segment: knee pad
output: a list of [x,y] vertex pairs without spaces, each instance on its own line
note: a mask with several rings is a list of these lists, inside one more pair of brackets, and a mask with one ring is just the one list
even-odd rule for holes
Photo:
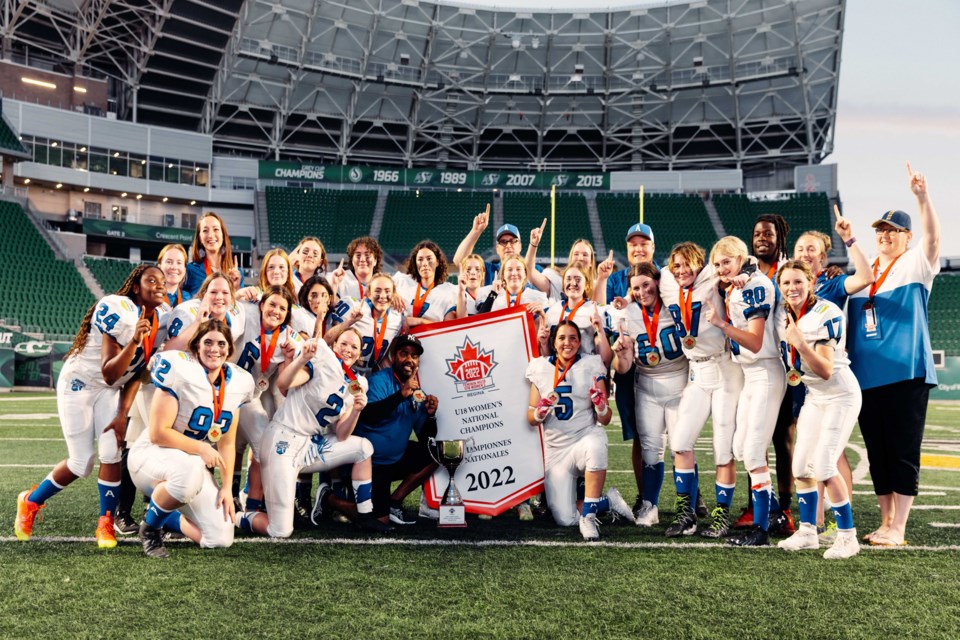
[[86,478],[91,474],[94,463],[94,455],[92,451],[89,456],[84,460],[79,459],[72,457],[67,459],[67,466],[70,471],[79,478]]
[[117,443],[115,431],[107,431],[100,434],[98,441],[98,453],[101,464],[115,464],[120,462],[122,457],[122,452]]

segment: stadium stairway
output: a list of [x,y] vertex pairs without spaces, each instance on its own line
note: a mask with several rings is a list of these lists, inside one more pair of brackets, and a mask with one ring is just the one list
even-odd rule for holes
[[270,238],[266,197],[266,192],[262,190],[256,193],[254,212],[256,220],[257,248],[257,254],[262,257],[267,251],[270,246]]
[[379,241],[379,237],[383,226],[383,222],[387,203],[387,190],[381,188],[378,193],[369,235],[373,238]]
[[706,209],[711,223],[718,238],[721,238],[727,235],[719,215],[711,199],[704,199],[704,205]]
[[603,236],[599,213],[597,208],[595,196],[591,194],[586,196],[586,203],[592,237],[594,242],[594,252],[598,260],[604,260],[607,253],[607,248]]

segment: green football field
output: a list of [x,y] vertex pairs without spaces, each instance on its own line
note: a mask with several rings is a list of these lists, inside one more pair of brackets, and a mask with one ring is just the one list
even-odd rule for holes
[[[820,550],[789,554],[776,548],[738,549],[697,537],[667,541],[663,536],[675,500],[669,474],[661,498],[661,525],[645,531],[619,522],[601,527],[602,542],[585,544],[576,529],[557,529],[549,517],[521,524],[513,511],[486,522],[469,516],[467,530],[441,531],[425,520],[383,539],[357,534],[350,526],[331,523],[318,530],[296,532],[289,541],[276,541],[239,536],[231,549],[202,551],[187,543],[170,543],[172,558],[163,562],[145,558],[136,539],[123,539],[116,550],[98,551],[93,539],[98,500],[94,478],[79,481],[48,503],[29,543],[18,542],[13,535],[16,494],[40,481],[66,453],[52,394],[0,395],[0,638],[206,638],[210,637],[345,638],[959,638],[960,629],[960,404],[932,403],[928,415],[920,490],[908,531],[908,546],[896,550],[864,547],[858,557],[838,562],[825,561]],[[855,470],[854,518],[860,534],[875,529],[880,518],[866,469],[862,438],[856,429],[847,453]],[[607,484],[617,486],[631,504],[637,493],[617,420],[609,427],[611,460]],[[713,495],[708,426],[697,445],[702,488],[709,506]],[[734,511],[745,503],[746,475],[740,473]],[[416,493],[406,506],[416,508]]]

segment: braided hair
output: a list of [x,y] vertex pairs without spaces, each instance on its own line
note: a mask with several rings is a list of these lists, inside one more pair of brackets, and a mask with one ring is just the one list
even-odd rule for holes
[[[93,314],[99,302],[99,301],[88,309],[82,321],[71,347],[65,355],[64,360],[68,359],[70,356],[83,350],[87,341],[91,328],[91,322]],[[134,286],[139,284],[142,277],[145,271],[150,268],[158,268],[151,264],[141,263],[134,268],[121,286],[115,293],[115,295],[123,295],[133,299]]]
[[754,224],[754,229],[758,223],[764,222],[772,224],[776,231],[777,236],[776,245],[777,258],[792,255],[788,252],[787,245],[787,238],[790,227],[784,218],[777,214],[762,214],[757,217]]

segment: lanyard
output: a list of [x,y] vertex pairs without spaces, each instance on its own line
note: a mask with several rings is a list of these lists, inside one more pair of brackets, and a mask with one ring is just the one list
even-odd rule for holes
[[357,377],[353,370],[344,363],[342,359],[338,357],[338,360],[340,364],[345,377],[350,381],[353,382],[357,380]]
[[[216,383],[210,382],[214,406],[214,421],[215,423],[219,421],[223,405],[225,393],[225,384],[223,368],[221,366],[219,373],[218,381]],[[219,390],[217,387],[219,384]]]
[[511,294],[507,291],[507,308],[509,308],[520,305],[520,301],[524,290],[522,289],[516,296],[515,300],[512,299]]
[[210,275],[212,271],[208,258],[204,258],[204,261],[205,275],[208,276]]
[[417,291],[415,295],[413,307],[413,317],[420,317],[422,307],[431,291],[435,287],[436,283],[431,284],[424,292],[422,296],[420,295],[421,289],[420,283],[418,281],[417,287]]
[[562,383],[565,378],[567,374],[575,363],[577,358],[566,367],[561,376],[559,370],[560,364],[560,360],[557,356],[555,360],[554,373],[554,386],[553,384],[554,390]]
[[270,362],[278,341],[279,336],[283,328],[282,326],[275,328],[272,333],[269,348],[266,344],[266,336],[264,328],[261,323],[260,341],[261,361],[261,373],[265,376],[270,364]]
[[871,286],[869,293],[869,298],[871,303],[876,293],[887,277],[895,263],[904,254],[900,254],[890,262],[878,279],[877,274],[879,266],[879,258],[876,259],[873,266],[873,273],[875,281]]
[[766,274],[769,279],[773,280],[775,278],[779,262],[777,260],[771,267]]
[[651,347],[656,347],[656,331],[658,324],[661,307],[660,299],[657,299],[652,316],[652,321],[645,306],[637,302],[641,309],[644,323],[647,333],[648,340],[650,343]]
[[[144,337],[142,344],[144,360],[148,361],[151,357],[158,329],[158,322],[156,309],[153,314],[151,330],[148,335]],[[144,308],[141,308],[141,318],[144,317]]]
[[686,290],[682,287],[680,289],[680,296],[682,319],[685,330],[689,335],[692,331],[692,314],[693,292],[693,287],[688,288],[689,296],[684,295]]
[[587,301],[584,297],[583,299],[574,306],[572,310],[571,310],[566,306],[561,310],[559,319],[558,324],[562,323],[565,319],[564,312],[569,310],[569,315],[565,318],[572,321],[578,309]]
[[364,287],[363,283],[357,278],[358,285],[359,289],[359,297],[361,300],[365,298],[365,294]]

